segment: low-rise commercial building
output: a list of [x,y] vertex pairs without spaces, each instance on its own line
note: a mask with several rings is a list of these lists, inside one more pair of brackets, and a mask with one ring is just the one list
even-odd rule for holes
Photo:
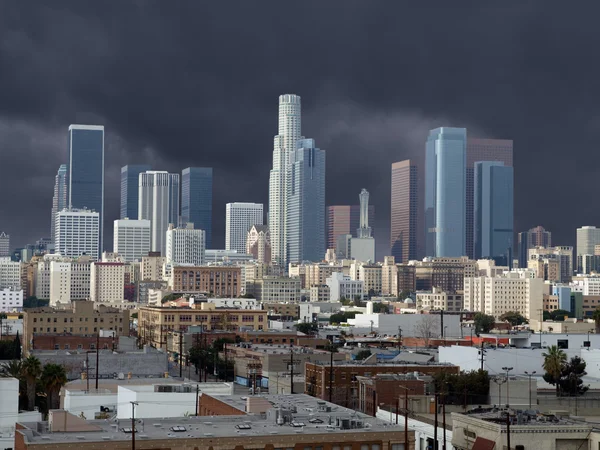
[[259,301],[266,303],[296,303],[300,300],[301,280],[299,277],[282,277],[273,275],[269,275],[246,283],[246,293],[251,294]]
[[463,293],[448,293],[434,287],[431,292],[416,292],[416,306],[417,310],[441,310],[451,312],[459,312],[463,310]]
[[0,312],[10,312],[21,311],[23,307],[23,290],[16,290],[5,288],[0,290]]
[[411,396],[421,396],[426,394],[428,384],[432,382],[432,378],[428,376],[415,375],[414,373],[398,374],[380,374],[369,376],[357,376],[358,388],[358,410],[366,414],[375,415],[380,404],[394,407],[398,406],[398,401],[405,396],[407,389]]
[[334,272],[327,280],[327,285],[329,288],[330,294],[329,301],[338,301],[343,298],[348,299],[362,298],[364,291],[364,281],[360,280],[354,280],[349,276],[339,272]]
[[241,270],[239,267],[225,266],[203,266],[199,267],[180,266],[172,268],[170,282],[170,286],[174,292],[189,293],[203,293],[218,297],[239,297],[241,293]]

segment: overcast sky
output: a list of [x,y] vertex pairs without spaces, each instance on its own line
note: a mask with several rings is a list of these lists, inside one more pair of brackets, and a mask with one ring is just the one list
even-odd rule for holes
[[155,169],[177,171],[189,166],[214,167],[214,246],[224,247],[225,202],[239,201],[268,202],[268,179],[277,124],[278,95],[284,93],[300,94],[303,102],[303,133],[327,151],[327,205],[357,203],[361,187],[367,188],[375,205],[379,255],[389,244],[390,163],[422,156],[427,130],[441,125],[467,127],[470,135],[514,139],[516,224],[517,232],[539,224],[552,231],[554,244],[574,245],[576,226],[600,224],[600,210],[595,202],[600,159],[600,65],[598,58],[600,4],[593,2],[524,1],[482,2],[438,1],[415,2],[325,1],[127,1],[17,1],[0,5],[0,230],[11,234],[14,248],[49,234],[54,175],[65,159],[68,124],[92,122],[106,126],[106,192],[105,215],[108,249],[112,244],[112,222],[119,214],[119,167],[128,163],[151,163]]

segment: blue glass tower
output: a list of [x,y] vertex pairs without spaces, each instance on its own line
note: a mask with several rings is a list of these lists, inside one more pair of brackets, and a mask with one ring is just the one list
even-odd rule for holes
[[68,148],[69,153],[68,162],[68,203],[70,207],[81,209],[85,208],[98,212],[100,221],[99,226],[100,241],[99,250],[101,254],[103,247],[104,203],[104,127],[95,125],[69,125]]
[[288,262],[315,261],[322,261],[325,250],[325,176],[326,162],[325,151],[315,147],[314,139],[302,139],[297,142],[298,149],[291,153],[288,171],[288,198],[286,220],[288,253]]
[[126,165],[121,168],[121,186],[120,219],[128,218],[134,220],[138,218],[139,186],[139,174],[151,170],[150,165]]
[[497,258],[503,256],[509,257],[509,248],[512,248],[513,230],[513,197],[514,176],[512,167],[504,166],[504,162],[492,161],[475,162],[474,199],[474,253],[475,259],[482,258]]
[[456,128],[442,127],[430,131],[426,144],[425,183],[426,256],[445,257],[459,257],[465,255],[466,217],[466,151],[467,133],[465,128]]
[[206,234],[206,248],[212,248],[212,222],[213,172],[212,168],[191,167],[182,170],[181,209],[181,220],[183,224],[191,222],[194,223],[194,228],[204,230]]

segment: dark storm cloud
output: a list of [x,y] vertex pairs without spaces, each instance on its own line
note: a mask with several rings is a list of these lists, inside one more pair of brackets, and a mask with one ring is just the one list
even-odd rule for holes
[[108,237],[118,213],[119,167],[127,163],[150,162],[157,169],[176,171],[188,166],[212,166],[215,170],[214,224],[216,245],[223,245],[224,203],[232,201],[266,202],[273,136],[277,131],[277,96],[290,91],[303,97],[303,133],[327,151],[327,204],[355,203],[361,187],[369,189],[377,209],[379,246],[387,240],[389,214],[389,175],[391,162],[422,156],[427,130],[438,125],[467,126],[473,135],[515,139],[516,193],[516,223],[518,231],[541,223],[553,232],[557,243],[573,244],[575,226],[600,223],[600,210],[589,206],[599,163],[600,113],[597,108],[599,67],[595,54],[600,34],[595,22],[599,7],[593,3],[571,5],[555,2],[502,2],[501,6],[485,2],[419,2],[417,7],[406,2],[274,2],[58,1],[48,2],[4,2],[0,14],[0,229],[9,232],[18,246],[48,234],[54,173],[66,157],[67,125],[93,117],[107,128],[106,169],[106,216]]

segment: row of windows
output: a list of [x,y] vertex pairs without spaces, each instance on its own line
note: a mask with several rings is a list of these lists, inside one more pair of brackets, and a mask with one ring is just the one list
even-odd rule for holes
[[[65,327],[60,331],[55,327],[52,328],[48,327],[45,330],[46,333],[68,333],[66,332],[73,333],[73,327],[69,327],[69,330]],[[79,327],[78,332],[87,332],[89,331],[88,327]],[[44,332],[44,328],[40,326],[39,330],[40,334]],[[33,326],[33,333],[38,332],[38,328]],[[94,327],[92,332],[98,332],[98,328]],[[122,332],[123,328],[119,326],[118,331]],[[109,330],[113,331],[113,327],[109,327]],[[100,326],[100,330],[104,330],[104,328]],[[114,331],[117,331],[117,327],[114,327]]]
[[[46,321],[48,323],[57,323],[58,321],[56,317],[55,316],[51,322],[51,318],[47,318]],[[68,321],[66,317],[63,319],[64,323],[70,322],[71,323],[72,323],[74,318],[70,317]],[[85,319],[80,317],[78,322],[88,322],[88,318],[86,317]],[[113,317],[115,318],[110,318],[110,323],[113,323],[113,319],[116,323],[118,317]],[[38,318],[34,317],[33,320],[34,323],[38,322]],[[96,316],[94,319],[94,323],[98,323],[98,319]],[[104,323],[104,318],[100,317],[100,323]],[[120,319],[119,317],[119,322],[122,323],[123,321],[122,316]],[[40,323],[43,322],[43,318],[40,318],[39,321]],[[107,317],[107,323],[109,319]]]

